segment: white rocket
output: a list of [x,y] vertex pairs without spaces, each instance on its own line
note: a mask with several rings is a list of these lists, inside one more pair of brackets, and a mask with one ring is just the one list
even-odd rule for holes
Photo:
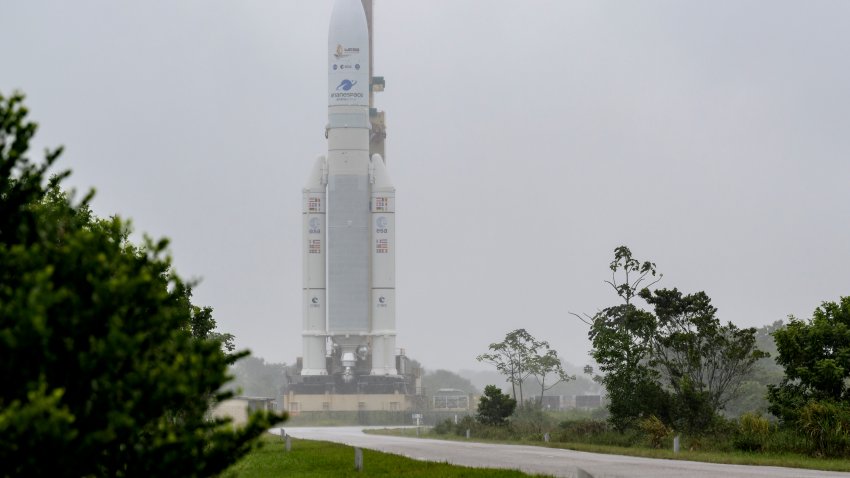
[[330,372],[340,371],[345,381],[350,383],[357,369],[363,371],[371,356],[371,367],[365,369],[369,375],[397,375],[395,364],[395,190],[389,179],[381,155],[369,155],[371,128],[369,110],[370,73],[369,36],[366,17],[360,0],[335,0],[330,23],[328,46],[328,154],[317,159],[303,196],[303,357],[302,376],[328,375],[329,371],[327,356],[332,357]]

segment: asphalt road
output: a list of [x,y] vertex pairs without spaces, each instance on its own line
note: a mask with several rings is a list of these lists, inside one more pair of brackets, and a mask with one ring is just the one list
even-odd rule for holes
[[[829,472],[789,468],[739,465],[729,465],[600,454],[531,446],[490,444],[374,435],[368,435],[362,432],[365,427],[286,427],[285,432],[295,438],[329,441],[401,455],[420,460],[447,462],[463,466],[517,469],[530,473],[537,473],[563,477],[587,478],[578,470],[582,470],[594,478],[671,477],[704,478],[714,477],[731,478],[769,477],[774,478],[818,478],[833,477],[850,478],[850,473]],[[279,433],[279,429],[273,429],[272,433]]]

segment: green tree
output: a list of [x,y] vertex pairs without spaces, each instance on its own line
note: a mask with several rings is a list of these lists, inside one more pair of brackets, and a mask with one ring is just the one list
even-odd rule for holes
[[245,428],[235,429],[224,422],[206,419],[211,402],[228,396],[218,392],[227,380],[227,365],[234,358],[223,351],[226,341],[192,325],[211,319],[191,306],[189,286],[172,272],[165,250],[168,242],[147,240],[141,248],[127,243],[128,225],[119,218],[97,219],[87,206],[91,195],[74,205],[58,187],[67,172],[48,180],[47,172],[62,150],[48,151],[42,165],[31,162],[26,152],[37,125],[28,121],[21,94],[7,98],[0,95],[0,324],[0,372],[5,380],[0,388],[0,476],[209,476],[219,473],[249,450],[256,437],[281,417],[256,413]]
[[850,296],[840,298],[839,302],[825,302],[814,311],[812,320],[806,321],[792,317],[787,325],[773,333],[778,353],[777,361],[784,369],[784,377],[779,385],[769,387],[770,411],[788,424],[795,422],[806,405],[811,402],[829,402],[850,405],[850,338]]
[[645,289],[640,292],[640,297],[653,306],[657,323],[652,338],[652,365],[661,371],[664,384],[671,390],[674,403],[674,421],[679,429],[692,432],[706,429],[713,419],[737,393],[743,380],[750,375],[757,361],[768,355],[756,348],[756,328],[740,329],[731,323],[722,324],[716,316],[717,309],[711,305],[711,299],[703,292],[685,295],[675,289],[659,289],[653,292]]
[[[529,367],[532,376],[534,376],[540,386],[540,394],[537,405],[538,407],[542,407],[544,394],[548,390],[563,382],[575,380],[575,376],[569,376],[564,369],[556,350],[549,348],[549,343],[543,342],[540,352],[530,358]],[[547,382],[548,376],[552,378]]]
[[479,361],[493,364],[512,386],[512,397],[524,406],[524,384],[529,377],[535,376],[541,386],[541,402],[543,393],[547,390],[546,383],[546,377],[552,375],[556,377],[556,381],[548,388],[558,383],[575,378],[566,374],[562,367],[556,351],[552,350],[548,342],[538,340],[524,329],[517,329],[508,333],[502,342],[492,343],[489,347],[490,353],[481,354],[475,358]]
[[[638,261],[624,245],[615,250],[615,257],[609,267],[612,272],[612,281],[607,281],[624,303],[603,310],[591,318],[589,334],[593,345],[591,354],[604,374],[600,378],[608,393],[610,420],[619,431],[634,425],[637,419],[653,416],[684,431],[703,432],[718,413],[738,391],[743,380],[750,375],[757,361],[767,356],[756,347],[756,332],[754,328],[740,329],[731,323],[721,324],[707,294],[700,292],[685,295],[676,289],[648,290],[657,280],[643,287],[643,283],[656,275],[655,263]],[[638,308],[633,301],[638,297],[654,308],[654,313]]]
[[662,277],[657,272],[655,264],[648,261],[640,262],[625,245],[614,250],[614,259],[609,265],[612,276],[608,283],[621,299],[622,303],[602,310],[592,317],[583,318],[575,314],[590,326],[589,335],[592,345],[591,355],[602,374],[596,378],[606,388],[610,423],[620,431],[635,425],[639,419],[654,415],[669,422],[669,396],[660,384],[658,371],[652,366],[652,340],[657,324],[655,318],[651,313],[637,307],[632,301],[640,290],[656,283]]
[[524,329],[517,329],[508,333],[503,341],[489,345],[490,353],[482,354],[476,357],[476,361],[489,363],[495,366],[498,371],[505,376],[512,387],[512,398],[519,399],[519,403],[523,403],[523,385],[532,372],[530,362],[544,343],[537,340]]
[[500,426],[506,424],[507,418],[513,414],[516,408],[517,401],[508,395],[503,393],[499,388],[494,385],[487,385],[484,390],[484,394],[481,397],[477,408],[476,421],[482,424]]

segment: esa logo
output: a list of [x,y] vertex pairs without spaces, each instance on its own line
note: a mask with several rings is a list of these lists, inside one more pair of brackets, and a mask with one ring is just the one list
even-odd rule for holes
[[320,226],[320,222],[319,218],[314,217],[310,219],[309,224],[309,233],[314,234],[322,233],[321,232]]
[[381,216],[377,218],[376,223],[376,233],[384,233],[384,234],[388,232],[388,221],[386,217]]

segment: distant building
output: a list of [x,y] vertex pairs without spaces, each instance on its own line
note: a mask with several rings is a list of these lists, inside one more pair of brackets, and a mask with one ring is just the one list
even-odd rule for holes
[[545,410],[559,411],[565,408],[564,403],[564,397],[559,395],[551,395],[547,396],[542,396],[542,408]]
[[593,409],[601,407],[601,395],[576,395],[575,398],[575,408],[582,409]]
[[272,411],[276,410],[275,398],[261,397],[249,397],[239,396],[224,401],[217,404],[213,409],[211,413],[214,418],[230,418],[234,425],[242,425],[246,424],[250,414],[256,411]]
[[432,398],[432,410],[443,412],[468,412],[470,409],[470,395],[461,390],[453,389],[439,389]]

